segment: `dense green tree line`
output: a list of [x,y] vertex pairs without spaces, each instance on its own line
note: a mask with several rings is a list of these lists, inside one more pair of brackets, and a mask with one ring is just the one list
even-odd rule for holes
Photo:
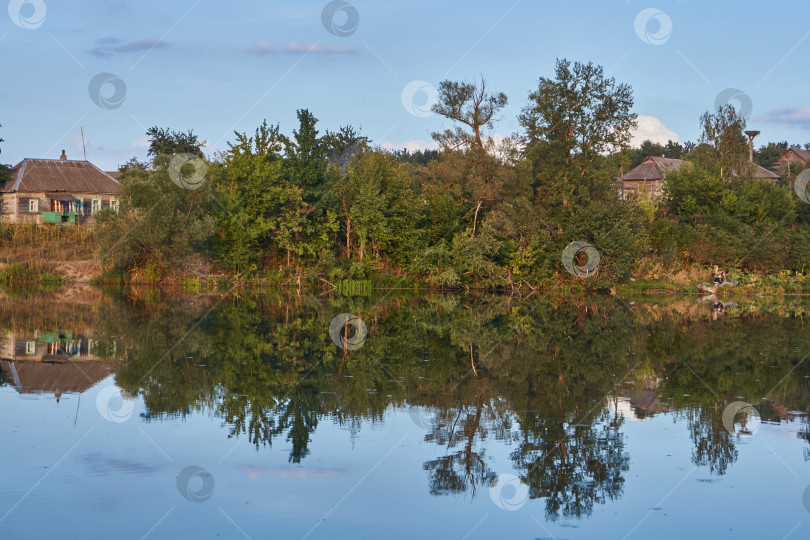
[[[105,212],[98,216],[99,259],[106,268],[156,281],[164,276],[210,265],[237,275],[316,283],[387,276],[417,278],[441,287],[532,288],[562,281],[604,288],[655,266],[674,273],[691,264],[719,264],[731,269],[804,272],[810,262],[810,205],[794,195],[795,166],[778,185],[754,179],[744,134],[745,120],[729,105],[702,115],[698,142],[643,143],[640,148],[630,148],[631,134],[636,125],[632,88],[606,76],[599,65],[559,60],[552,75],[540,77],[519,115],[520,132],[502,142],[493,136],[508,96],[489,88],[485,80],[440,82],[435,110],[450,126],[434,134],[439,150],[413,153],[387,151],[375,146],[351,126],[321,132],[313,112],[298,110],[298,127],[288,136],[266,120],[251,133],[236,133],[227,150],[207,159],[201,153],[205,143],[193,133],[155,127],[148,129],[150,163],[133,160],[122,166],[123,203],[120,213]],[[618,176],[651,154],[687,159],[693,166],[667,178],[665,199],[651,201],[640,195],[624,196]],[[586,281],[567,272],[562,260],[563,250],[574,241],[592,244],[599,253],[599,263]],[[763,164],[772,165],[787,143],[763,145],[756,153]],[[204,180],[190,187],[196,174]],[[586,262],[579,253],[574,265]]]
[[522,135],[497,146],[491,136],[508,97],[489,89],[485,80],[441,83],[435,112],[452,122],[452,127],[433,135],[441,149],[423,153],[389,152],[373,146],[350,126],[322,134],[311,111],[298,110],[299,127],[289,137],[266,121],[252,133],[236,133],[227,150],[205,163],[206,183],[191,191],[182,184],[200,165],[185,164],[179,178],[171,178],[170,164],[179,154],[199,154],[202,143],[194,134],[155,127],[148,130],[150,164],[131,162],[122,167],[125,203],[120,214],[99,215],[100,258],[107,268],[153,278],[189,266],[195,255],[237,275],[269,274],[301,280],[362,280],[377,275],[416,277],[444,287],[502,287],[546,284],[564,272],[561,256],[566,245],[578,240],[598,246],[601,258],[593,285],[602,286],[626,277],[647,246],[643,212],[635,202],[621,200],[615,176],[635,121],[631,88],[605,76],[601,67],[560,60],[552,78],[541,77],[521,115]]

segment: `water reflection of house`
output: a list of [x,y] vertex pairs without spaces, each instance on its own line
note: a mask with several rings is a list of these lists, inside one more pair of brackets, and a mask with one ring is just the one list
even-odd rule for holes
[[0,337],[0,358],[28,361],[57,361],[82,360],[103,358],[115,354],[115,343],[103,347],[98,341],[83,333],[52,331],[38,331],[28,334],[12,333]]
[[644,377],[639,386],[621,392],[620,397],[628,401],[627,403],[635,418],[642,419],[669,410],[669,407],[659,401],[657,392],[661,381],[658,377]]
[[0,364],[0,375],[6,383],[16,388],[18,392],[26,394],[53,394],[58,402],[62,394],[69,393],[81,393],[110,376],[110,366],[102,362],[92,361],[79,363],[75,362],[42,362],[16,361],[1,359]]
[[101,360],[115,354],[115,344],[103,345],[88,335],[81,333],[54,331],[35,331],[29,334],[11,333],[0,336],[0,377],[5,383],[14,387],[21,393],[53,393],[58,401],[63,393],[79,393],[83,392],[110,375],[110,366]]

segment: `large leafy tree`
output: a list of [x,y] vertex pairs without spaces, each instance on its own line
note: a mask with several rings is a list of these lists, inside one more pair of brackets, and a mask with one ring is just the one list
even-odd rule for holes
[[519,119],[524,129],[525,156],[530,161],[534,178],[536,214],[553,236],[540,238],[542,243],[532,243],[522,259],[525,264],[539,269],[553,267],[562,270],[561,253],[566,245],[576,240],[592,243],[601,253],[600,275],[608,275],[615,279],[627,273],[641,251],[642,215],[636,205],[629,201],[621,201],[615,179],[619,164],[611,154],[628,146],[637,116],[631,111],[633,100],[631,88],[605,76],[601,66],[558,60],[554,79],[541,77]]
[[[297,247],[296,251],[314,262],[322,261],[324,256],[330,251],[330,235],[335,232],[337,225],[335,215],[328,206],[328,190],[327,185],[330,174],[328,162],[326,155],[330,149],[323,139],[316,128],[318,120],[309,110],[303,109],[297,111],[299,123],[298,129],[293,131],[293,137],[284,139],[285,148],[284,171],[288,182],[302,190],[302,197],[307,205],[307,212],[302,216],[300,225],[293,235]],[[348,137],[355,137],[354,143],[363,145],[358,135],[350,128],[342,133]]]
[[617,84],[614,78],[605,77],[602,66],[577,62],[572,65],[570,61],[563,59],[557,61],[554,79],[540,77],[537,89],[529,95],[529,104],[524,108],[519,120],[525,131],[526,155],[535,163],[535,170],[540,178],[561,177],[564,182],[577,182],[594,170],[600,156],[623,148],[629,145],[632,130],[636,125],[637,115],[631,111],[634,102],[630,86],[626,84]]
[[439,101],[433,108],[434,112],[463,125],[432,134],[433,138],[445,148],[452,149],[477,149],[485,152],[486,129],[492,129],[496,114],[507,104],[508,98],[503,92],[495,93],[488,91],[485,79],[482,78],[480,82],[456,82],[447,80],[440,82],[439,93]]
[[414,237],[417,209],[414,204],[415,198],[415,188],[405,166],[388,153],[377,150],[367,150],[354,157],[345,175],[337,176],[332,186],[332,193],[338,203],[344,224],[344,232],[346,240],[346,254],[349,259],[355,256],[361,263],[366,260],[368,251],[378,260],[383,254],[401,264],[406,262],[416,241]]
[[486,81],[482,78],[480,82],[456,82],[447,80],[440,82],[438,103],[433,107],[433,111],[458,124],[454,128],[431,134],[433,138],[448,152],[461,151],[470,163],[472,174],[465,175],[466,191],[474,205],[474,212],[471,236],[475,236],[480,208],[486,202],[492,203],[498,196],[500,184],[493,173],[494,163],[487,150],[488,143],[486,131],[493,128],[495,116],[507,103],[507,97],[503,92],[493,93],[487,89]]
[[301,188],[292,184],[284,177],[282,153],[284,139],[279,132],[278,126],[268,126],[265,120],[256,130],[253,136],[242,133],[235,133],[236,139],[225,156],[223,177],[217,186],[217,192],[222,201],[219,223],[219,233],[216,239],[217,252],[225,266],[244,271],[251,271],[258,268],[263,259],[281,252],[285,254],[289,265],[292,253],[300,254],[301,250],[295,241],[295,234],[301,230],[301,221],[305,211]]
[[306,199],[311,202],[317,198],[319,190],[325,179],[327,162],[324,156],[324,149],[316,127],[318,121],[312,113],[305,109],[296,111],[300,126],[293,133],[293,138],[285,138],[286,171],[290,181],[304,190]]
[[746,122],[744,117],[737,112],[732,105],[723,105],[714,113],[705,112],[700,119],[701,131],[700,144],[697,150],[698,163],[707,170],[718,169],[722,178],[727,181],[736,176],[750,176],[751,172],[747,167],[748,159],[748,147],[744,133]]

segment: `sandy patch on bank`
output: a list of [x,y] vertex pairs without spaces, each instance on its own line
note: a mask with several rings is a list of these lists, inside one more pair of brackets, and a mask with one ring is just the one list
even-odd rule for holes
[[46,268],[48,272],[58,275],[69,282],[80,283],[87,283],[92,278],[101,274],[102,270],[101,266],[97,260],[92,260],[74,261],[60,261],[47,263]]

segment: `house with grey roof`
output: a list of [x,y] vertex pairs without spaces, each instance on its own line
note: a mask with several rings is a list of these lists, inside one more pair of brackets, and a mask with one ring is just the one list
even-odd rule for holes
[[624,193],[645,192],[651,197],[657,198],[662,195],[662,181],[666,174],[672,171],[679,171],[686,161],[678,159],[655,156],[647,156],[640,164],[626,173],[622,178],[622,188]]
[[60,159],[25,159],[13,167],[5,182],[0,181],[0,218],[18,223],[57,224],[61,223],[92,224],[94,214],[105,209],[118,210],[120,186],[119,181],[89,162],[68,160],[63,149]]
[[[646,192],[648,196],[655,198],[660,197],[663,192],[663,179],[669,172],[678,171],[689,163],[685,160],[655,156],[647,156],[640,164],[629,171],[621,177],[623,193]],[[778,175],[758,165],[751,163],[753,167],[751,176],[756,179],[765,179],[776,182],[780,179]]]

